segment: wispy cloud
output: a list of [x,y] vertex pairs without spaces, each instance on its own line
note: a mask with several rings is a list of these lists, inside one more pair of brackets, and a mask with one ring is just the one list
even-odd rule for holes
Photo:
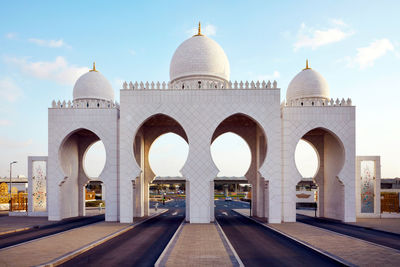
[[8,120],[4,119],[0,119],[0,126],[8,126],[12,123]]
[[130,49],[129,52],[130,55],[135,56],[136,55],[136,51],[132,49]]
[[257,76],[257,79],[255,80],[271,80],[276,79],[280,77],[280,72],[276,71],[275,71],[271,74],[266,74]]
[[60,84],[65,84],[70,85],[74,84],[77,79],[83,74],[89,71],[89,68],[85,67],[81,67],[69,64],[65,58],[59,55],[54,61],[41,61],[31,62],[26,59],[22,58],[6,58],[6,62],[16,65],[22,72],[38,79],[54,81]]
[[295,51],[301,48],[309,47],[313,49],[329,44],[339,42],[352,35],[354,32],[348,28],[348,26],[342,20],[336,19],[331,19],[331,27],[323,29],[316,29],[312,27],[308,27],[305,23],[302,23],[299,30],[297,34],[297,39],[293,46]]
[[336,25],[343,26],[347,26],[347,24],[341,19],[331,19],[331,22]]
[[[206,24],[203,26],[202,24],[201,29],[202,34],[209,36],[214,36],[216,35],[217,27],[214,25],[210,24]],[[194,27],[186,31],[187,35],[190,36],[194,35],[198,33],[198,27]]]
[[[0,78],[0,99],[4,99],[8,101],[9,102],[15,102],[19,97],[23,95],[22,91],[20,88],[11,78],[7,77],[2,77],[4,78]],[[3,125],[5,124],[0,124]]]
[[33,144],[33,140],[32,139],[28,139],[23,141],[19,141],[5,137],[0,137],[0,146],[4,148],[19,148],[31,146]]
[[28,41],[35,44],[39,46],[45,47],[56,48],[65,47],[69,47],[62,39],[56,40],[46,40],[34,38],[29,38]]
[[394,51],[394,46],[390,40],[384,38],[379,40],[374,41],[365,47],[357,48],[357,55],[352,58],[347,58],[348,60],[349,66],[357,66],[361,69],[365,69],[365,68],[373,66],[375,61],[391,51]]
[[5,33],[5,38],[6,38],[11,40],[16,39],[17,35],[16,33],[11,32],[6,34]]

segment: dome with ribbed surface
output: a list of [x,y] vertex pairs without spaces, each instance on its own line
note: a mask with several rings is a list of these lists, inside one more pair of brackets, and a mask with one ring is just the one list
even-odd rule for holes
[[288,101],[307,98],[312,98],[329,99],[329,86],[326,80],[321,74],[307,66],[305,69],[304,69],[293,78],[288,87],[286,95],[286,100]]
[[230,75],[230,68],[228,59],[225,53],[219,44],[213,40],[203,35],[199,34],[184,41],[176,50],[172,58],[170,65],[170,81],[173,82],[180,80],[199,79],[208,79],[220,81],[229,81]]
[[92,70],[87,73],[81,76],[76,82],[74,86],[73,93],[73,100],[90,99],[97,99],[109,101],[114,101],[114,91],[111,85],[107,79],[99,72],[95,70]]

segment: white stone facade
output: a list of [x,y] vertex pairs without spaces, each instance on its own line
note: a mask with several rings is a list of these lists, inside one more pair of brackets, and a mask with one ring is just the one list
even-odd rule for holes
[[[55,106],[49,109],[49,118],[48,123],[49,127],[48,166],[48,210],[49,220],[59,220],[69,217],[84,215],[84,187],[89,180],[83,170],[83,155],[91,144],[100,139],[103,143],[106,151],[106,161],[105,166],[99,178],[105,186],[107,191],[106,198],[107,207],[106,212],[106,221],[117,221],[119,212],[118,193],[118,151],[119,129],[119,110],[116,106],[108,108],[101,108],[96,106],[92,108],[79,108]],[[90,132],[95,135],[89,135],[85,132]],[[80,131],[85,134],[79,135]]]
[[[89,180],[82,167],[83,157],[90,145],[97,140],[102,140],[106,151],[106,164],[99,178],[106,187],[106,221],[132,222],[134,217],[148,215],[148,186],[155,176],[148,163],[148,154],[151,143],[161,134],[173,132],[183,137],[189,144],[189,154],[181,172],[186,181],[186,221],[193,223],[208,223],[214,220],[214,179],[219,171],[211,158],[210,146],[217,137],[226,132],[234,132],[243,138],[249,145],[252,157],[250,168],[245,176],[252,185],[253,215],[265,218],[271,223],[291,222],[296,220],[296,185],[301,179],[294,160],[295,148],[301,138],[313,145],[319,156],[320,166],[314,180],[319,185],[319,215],[350,222],[355,220],[355,109],[350,99],[334,100],[328,98],[329,91],[323,82],[318,83],[319,76],[307,68],[296,77],[302,84],[291,83],[293,98],[281,103],[281,91],[277,86],[277,82],[229,82],[229,64],[223,51],[215,42],[201,35],[200,33],[184,43],[182,51],[178,49],[171,63],[171,82],[136,82],[124,83],[120,92],[120,105],[114,103],[109,84],[95,90],[90,86],[98,86],[103,76],[97,72],[87,76],[85,83],[75,85],[73,101],[54,102],[49,110],[48,193],[48,216],[51,221],[84,214],[84,186]],[[218,58],[208,59],[210,55],[218,55]],[[311,75],[311,82],[307,84],[307,78]],[[193,50],[198,54],[192,57]]]
[[282,110],[283,167],[283,208],[284,212],[283,221],[295,221],[295,186],[301,180],[301,176],[297,169],[294,159],[294,154],[297,143],[300,139],[304,139],[313,145],[318,153],[319,161],[320,165],[314,180],[319,187],[319,193],[318,200],[320,216],[342,220],[347,222],[351,222],[355,221],[355,112],[355,106],[284,106]]

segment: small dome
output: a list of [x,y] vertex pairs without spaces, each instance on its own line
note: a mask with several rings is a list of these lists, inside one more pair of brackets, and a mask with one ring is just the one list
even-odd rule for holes
[[74,86],[73,91],[73,100],[88,99],[98,99],[110,101],[114,101],[114,90],[109,82],[100,72],[96,71],[95,66],[94,65],[94,69],[83,75],[77,80]]
[[329,99],[329,86],[326,80],[321,74],[314,70],[308,67],[308,61],[305,69],[304,69],[293,78],[288,87],[286,94],[286,99],[287,101],[305,98],[316,98]]
[[183,42],[176,50],[172,58],[170,65],[170,81],[172,82],[183,79],[184,80],[192,78],[195,79],[207,78],[225,81],[228,81],[230,77],[230,68],[228,59],[225,53],[219,44],[213,40],[201,34],[199,25],[199,33]]

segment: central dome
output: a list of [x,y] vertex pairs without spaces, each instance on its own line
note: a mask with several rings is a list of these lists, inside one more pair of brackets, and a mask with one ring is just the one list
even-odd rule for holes
[[180,80],[199,79],[203,78],[220,81],[229,81],[230,73],[229,61],[225,53],[219,44],[213,40],[201,34],[199,27],[199,33],[183,42],[176,50],[172,58],[170,65],[170,81],[173,82]]

